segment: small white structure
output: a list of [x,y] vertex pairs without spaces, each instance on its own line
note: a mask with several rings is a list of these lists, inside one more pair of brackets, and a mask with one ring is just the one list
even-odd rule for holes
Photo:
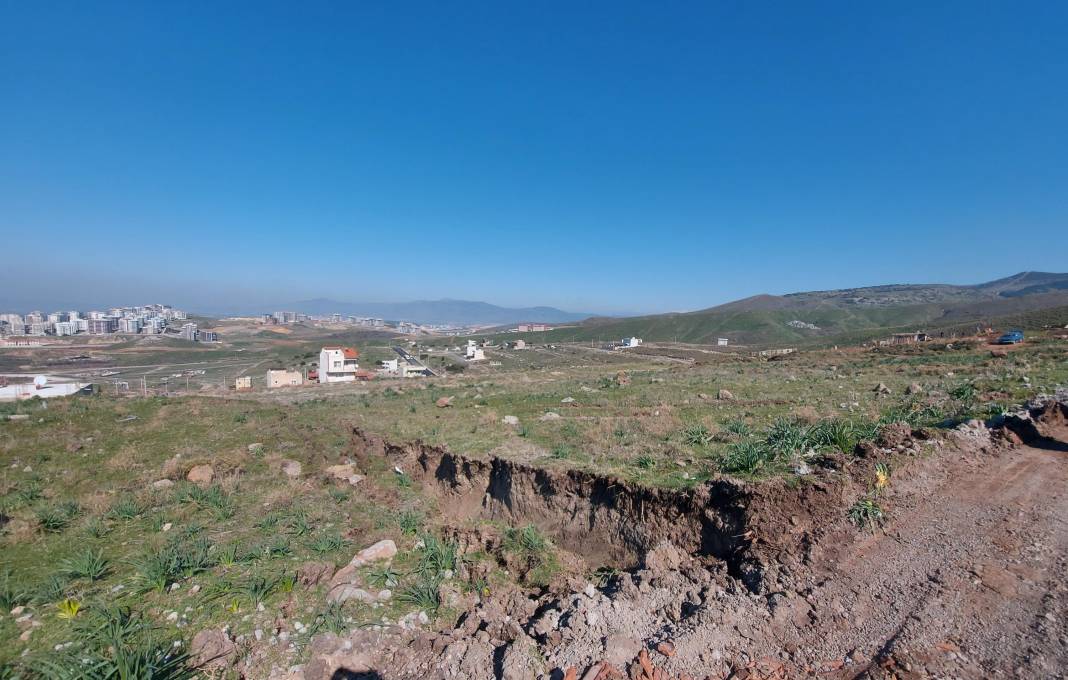
[[335,346],[331,347],[323,347],[320,354],[318,375],[320,383],[350,382],[355,381],[358,368],[357,359],[359,355],[358,350],[348,347]]
[[299,386],[303,383],[303,375],[298,371],[274,370],[268,370],[266,377],[267,387],[271,389],[280,387]]
[[728,339],[726,338],[718,338],[717,341],[717,346],[728,346]]
[[621,346],[625,348],[634,348],[640,346],[643,342],[641,338],[635,337],[631,337],[627,338],[624,338],[621,343]]
[[0,387],[0,402],[27,400],[35,397],[42,399],[69,396],[91,389],[90,383],[70,382],[51,382],[48,376],[36,376],[32,383],[23,383]]
[[391,359],[389,360],[385,360],[381,362],[381,371],[385,373],[393,374],[397,374],[399,371],[399,359]]
[[483,349],[477,345],[477,342],[473,340],[468,340],[465,353],[466,359],[470,361],[478,361],[485,360],[485,354]]
[[526,342],[520,338],[513,343],[514,349],[518,350],[522,350],[526,348]]

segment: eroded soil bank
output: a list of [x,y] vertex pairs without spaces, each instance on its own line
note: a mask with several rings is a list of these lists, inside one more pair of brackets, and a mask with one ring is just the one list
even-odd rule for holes
[[[353,439],[359,458],[386,457],[434,495],[452,523],[492,519],[515,525],[535,523],[559,545],[594,566],[606,564],[630,568],[597,585],[574,578],[549,589],[502,588],[488,596],[457,598],[459,617],[439,630],[364,631],[342,638],[328,634],[315,639],[309,662],[293,676],[305,679],[366,678],[606,679],[611,678],[918,678],[1065,677],[1068,662],[1068,492],[1068,408],[1063,401],[1036,404],[1032,410],[986,425],[974,421],[937,436],[895,427],[861,457],[817,471],[801,485],[716,480],[689,491],[652,490],[581,472],[554,472],[501,460],[476,460],[417,443],[395,445],[357,431]],[[847,520],[847,509],[870,488],[876,462],[893,462],[893,480],[880,498],[889,518],[878,531],[859,530]]]
[[620,479],[577,470],[554,471],[500,458],[480,459],[460,455],[439,447],[419,443],[395,444],[358,430],[352,434],[356,457],[381,456],[413,477],[426,493],[436,498],[447,522],[462,522],[474,519],[497,520],[513,526],[535,525],[559,547],[583,559],[589,568],[609,567],[628,571],[642,566],[650,549],[665,542],[708,565],[719,563],[755,593],[765,589],[766,566],[803,552],[812,539],[811,532],[827,509],[839,506],[848,485],[847,478],[814,478],[794,487],[775,481],[753,484],[726,478],[716,479],[685,490],[649,488]]

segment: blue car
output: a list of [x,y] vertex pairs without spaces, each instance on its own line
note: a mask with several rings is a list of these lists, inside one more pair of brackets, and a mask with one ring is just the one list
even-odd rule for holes
[[1022,332],[1018,330],[1012,330],[1000,336],[997,340],[997,344],[1007,345],[1008,344],[1015,344],[1024,341],[1024,336]]

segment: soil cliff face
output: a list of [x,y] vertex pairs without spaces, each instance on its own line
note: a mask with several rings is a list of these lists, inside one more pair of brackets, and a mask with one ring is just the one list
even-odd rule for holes
[[761,591],[765,566],[802,553],[815,523],[811,509],[821,507],[820,497],[839,498],[843,489],[824,480],[791,488],[779,483],[750,484],[736,480],[714,479],[690,489],[657,489],[640,486],[621,479],[578,470],[556,471],[498,458],[485,460],[457,454],[443,448],[416,442],[396,445],[356,429],[352,438],[357,457],[383,455],[410,474],[426,493],[438,497],[441,509],[450,520],[493,519],[517,526],[532,524],[551,537],[557,546],[584,559],[590,567],[640,568],[648,551],[665,540],[691,556],[724,562],[731,574],[742,579],[752,591]]

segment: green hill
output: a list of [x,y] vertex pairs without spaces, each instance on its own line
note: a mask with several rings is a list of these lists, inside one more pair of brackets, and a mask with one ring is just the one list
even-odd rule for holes
[[998,319],[1019,317],[1047,309],[1053,313],[1034,318],[1060,318],[1055,310],[1068,306],[1068,274],[1028,272],[971,287],[942,284],[908,284],[800,293],[781,296],[761,295],[694,312],[653,315],[618,319],[593,318],[576,325],[524,336],[533,341],[614,341],[634,335],[648,341],[673,341],[714,345],[717,338],[728,338],[730,343],[755,346],[837,344],[860,341],[900,331],[925,330],[929,332],[979,323],[1000,326]]

